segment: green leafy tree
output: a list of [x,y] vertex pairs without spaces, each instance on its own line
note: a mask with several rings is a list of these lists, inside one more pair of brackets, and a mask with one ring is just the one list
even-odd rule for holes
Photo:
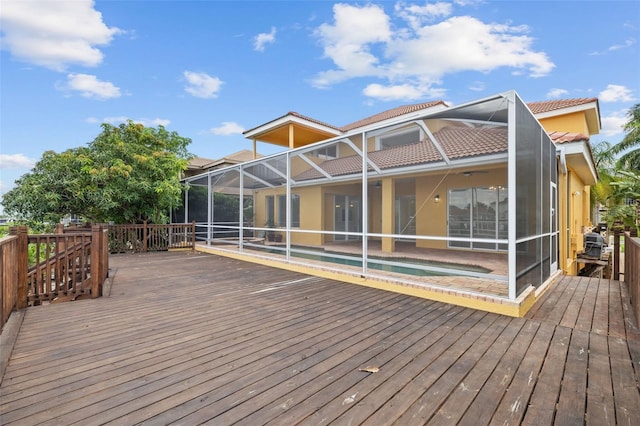
[[618,158],[618,163],[621,168],[625,168],[629,170],[640,170],[640,104],[636,104],[628,112],[629,121],[625,124],[624,129],[626,133],[623,139],[618,143],[612,147],[612,154],[616,155],[623,154]]
[[609,142],[603,141],[592,147],[592,151],[599,179],[597,183],[591,187],[591,200],[592,204],[598,204],[607,207],[611,206],[620,201],[614,199],[615,193],[615,188],[611,186],[617,172],[616,159],[611,150],[612,146]]
[[107,124],[102,125],[103,131],[86,147],[74,148],[59,154],[47,150],[31,172],[21,177],[14,188],[3,196],[2,203],[7,213],[18,216],[21,220],[57,223],[63,217],[72,214],[77,214],[92,222],[137,223],[147,220],[156,223],[167,222],[169,208],[182,204],[180,176],[191,156],[187,150],[190,139],[179,136],[176,132],[168,132],[164,127],[148,128],[130,121],[117,127]]

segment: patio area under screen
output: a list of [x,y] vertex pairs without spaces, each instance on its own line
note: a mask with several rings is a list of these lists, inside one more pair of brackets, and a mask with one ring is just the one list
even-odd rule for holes
[[188,178],[184,210],[174,212],[174,221],[195,221],[201,248],[225,255],[269,263],[307,268],[312,273],[332,272],[364,282],[380,282],[399,287],[507,304],[520,303],[558,272],[558,250],[557,200],[558,176],[563,173],[563,155],[517,93],[512,91],[453,107],[433,107],[380,122],[278,154]]

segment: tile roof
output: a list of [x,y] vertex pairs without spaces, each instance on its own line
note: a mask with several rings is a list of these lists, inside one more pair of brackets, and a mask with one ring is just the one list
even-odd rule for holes
[[443,100],[439,100],[437,101],[433,101],[416,104],[402,106],[390,109],[343,126],[340,130],[345,131],[345,132],[351,130],[388,119],[396,117],[413,112],[433,107],[439,105],[448,106]]
[[[450,126],[442,129],[434,134],[434,136],[446,154],[451,159],[456,159],[507,152],[507,127],[477,129],[475,128]],[[387,169],[442,161],[442,157],[430,141],[418,141],[418,142],[371,152],[367,156],[372,162],[382,169]],[[360,156],[354,155],[330,160],[320,163],[319,167],[331,176],[341,176],[358,173],[362,170],[362,160]],[[312,168],[294,177],[294,180],[299,181],[322,178],[323,174]]]
[[557,131],[553,131],[548,133],[549,137],[551,138],[553,142],[559,144],[573,142],[585,141],[589,142],[589,137],[581,133],[561,132]]
[[586,104],[594,102],[597,102],[597,98],[593,97],[594,98],[585,98],[563,99],[548,101],[529,102],[527,104],[529,108],[533,114],[539,114],[560,109],[569,108]]

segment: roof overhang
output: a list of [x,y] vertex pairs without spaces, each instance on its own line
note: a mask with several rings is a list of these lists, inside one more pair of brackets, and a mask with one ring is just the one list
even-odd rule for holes
[[584,183],[586,185],[595,185],[598,179],[598,175],[595,166],[591,152],[589,143],[586,141],[578,141],[576,142],[564,143],[560,146],[564,148],[565,156],[568,167],[572,169]]
[[269,122],[244,132],[244,136],[249,139],[272,144],[280,146],[289,147],[290,129],[293,129],[295,144],[294,148],[303,146],[338,136],[342,133],[339,130],[298,116],[293,114],[288,114]]
[[598,101],[594,99],[594,101],[565,108],[558,109],[541,113],[535,114],[535,116],[538,120],[580,112],[584,113],[586,120],[590,136],[591,135],[599,134],[601,127],[600,113]]

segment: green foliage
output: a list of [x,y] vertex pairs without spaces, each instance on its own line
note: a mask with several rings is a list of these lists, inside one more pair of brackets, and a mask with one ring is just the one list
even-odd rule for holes
[[625,124],[624,129],[626,133],[622,141],[612,147],[612,154],[622,154],[618,160],[618,164],[620,168],[625,168],[631,170],[640,170],[640,104],[635,104],[628,112],[629,121]]
[[75,214],[95,222],[138,223],[146,220],[156,223],[163,223],[167,221],[170,208],[181,204],[182,185],[179,180],[191,156],[187,150],[190,139],[179,136],[176,132],[169,132],[162,127],[148,128],[130,121],[117,127],[106,124],[101,125],[103,130],[87,147],[70,149],[59,154],[52,151],[46,152],[31,172],[21,177],[16,183],[16,187],[4,195],[2,202],[6,212],[30,223],[36,222],[57,223],[65,216]]
[[[614,145],[604,141],[593,147],[593,153],[599,176],[599,182],[591,188],[592,202],[596,202],[607,208],[605,219],[610,226],[617,222],[627,226],[638,226],[638,203],[640,203],[640,104],[636,104],[628,113],[629,120],[624,126],[626,134],[622,141]],[[628,200],[635,201],[635,205],[627,204]],[[618,159],[617,154],[622,154]]]

